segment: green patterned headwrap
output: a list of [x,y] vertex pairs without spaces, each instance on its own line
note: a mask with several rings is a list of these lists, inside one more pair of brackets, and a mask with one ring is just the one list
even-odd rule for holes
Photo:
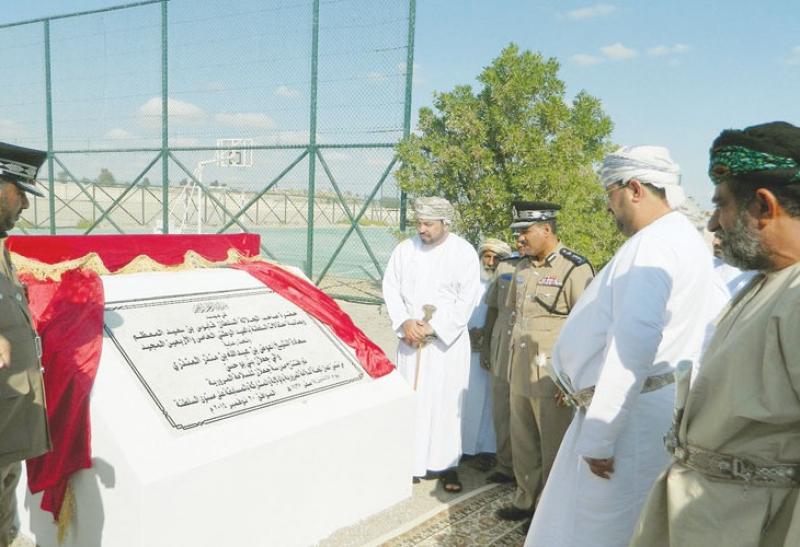
[[718,184],[730,176],[737,176],[757,171],[786,170],[799,170],[789,182],[800,182],[800,164],[793,159],[764,152],[755,151],[742,146],[727,146],[712,151],[709,171],[709,175],[714,183]]
[[784,122],[772,122],[747,128],[743,130],[727,130],[722,132],[713,143],[710,155],[709,175],[715,185],[732,178],[756,184],[775,185],[782,185],[800,183],[800,128]]

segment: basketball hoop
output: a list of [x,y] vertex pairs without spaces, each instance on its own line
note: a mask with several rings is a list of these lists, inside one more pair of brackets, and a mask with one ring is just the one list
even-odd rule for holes
[[253,167],[253,150],[248,148],[253,146],[253,139],[217,139],[217,148],[215,160],[218,166],[223,167]]

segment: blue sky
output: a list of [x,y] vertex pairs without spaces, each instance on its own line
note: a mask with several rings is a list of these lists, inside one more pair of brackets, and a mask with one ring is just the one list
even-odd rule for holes
[[[800,4],[795,0],[720,0],[709,3],[685,0],[660,1],[635,0],[606,2],[495,0],[418,0],[415,58],[414,112],[431,102],[433,92],[473,81],[475,77],[510,41],[559,60],[570,97],[582,89],[600,98],[614,125],[613,142],[620,144],[660,144],[669,147],[675,160],[683,166],[685,187],[704,207],[708,205],[711,188],[705,173],[709,143],[722,129],[781,119],[800,125]],[[24,2],[7,2],[0,14],[1,23],[117,5],[114,0],[28,0]]]

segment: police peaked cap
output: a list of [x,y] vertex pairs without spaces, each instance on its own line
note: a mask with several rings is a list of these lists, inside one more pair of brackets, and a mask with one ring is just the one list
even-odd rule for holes
[[15,184],[24,191],[40,197],[44,197],[42,191],[36,187],[36,178],[39,170],[47,156],[47,152],[0,142],[0,178]]
[[525,229],[536,223],[555,219],[557,215],[557,211],[561,209],[560,205],[549,202],[539,201],[514,201],[512,205],[512,223],[510,227],[513,230],[520,230]]

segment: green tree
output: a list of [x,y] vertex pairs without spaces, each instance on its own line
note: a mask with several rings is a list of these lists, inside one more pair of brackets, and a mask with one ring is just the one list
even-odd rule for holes
[[413,134],[397,145],[401,164],[396,176],[401,187],[411,195],[440,195],[454,203],[458,212],[456,229],[475,245],[484,237],[501,237],[510,241],[511,202],[518,199],[551,201],[563,205],[559,220],[559,235],[566,244],[587,255],[595,265],[605,264],[622,241],[605,207],[603,190],[597,182],[593,167],[610,148],[611,120],[603,111],[598,99],[581,90],[570,103],[565,99],[565,83],[558,78],[559,64],[554,58],[544,59],[541,54],[521,50],[512,43],[478,77],[481,88],[476,94],[470,85],[457,86],[452,91],[434,94],[434,109],[422,108],[419,113],[419,134]]
[[97,178],[97,183],[100,185],[112,185],[116,183],[114,175],[106,168],[101,168],[100,173]]

